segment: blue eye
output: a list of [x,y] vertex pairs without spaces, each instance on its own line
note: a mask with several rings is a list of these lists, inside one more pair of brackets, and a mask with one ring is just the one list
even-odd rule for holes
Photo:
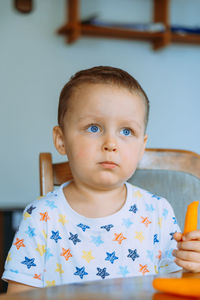
[[88,127],[87,130],[87,131],[92,133],[96,133],[100,131],[98,126],[94,125],[92,125]]
[[125,136],[131,136],[132,134],[131,130],[127,128],[125,128],[123,129],[119,132]]

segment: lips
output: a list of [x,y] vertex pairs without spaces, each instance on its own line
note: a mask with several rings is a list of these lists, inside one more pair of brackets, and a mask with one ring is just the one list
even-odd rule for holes
[[117,164],[111,161],[103,161],[105,162],[100,162],[100,164],[103,168],[112,169],[116,167],[117,166],[119,166]]

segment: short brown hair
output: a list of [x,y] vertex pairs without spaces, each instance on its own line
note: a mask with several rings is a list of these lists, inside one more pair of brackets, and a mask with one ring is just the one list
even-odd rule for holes
[[97,84],[111,84],[126,88],[132,92],[134,92],[140,96],[144,100],[145,108],[145,131],[147,126],[149,114],[149,102],[148,98],[146,94],[140,85],[134,77],[133,77],[127,72],[121,69],[108,66],[98,66],[89,69],[83,70],[78,72],[66,83],[61,92],[59,100],[58,113],[58,123],[61,128],[63,128],[64,117],[68,107],[68,101],[72,96],[75,89],[82,84],[88,83]]

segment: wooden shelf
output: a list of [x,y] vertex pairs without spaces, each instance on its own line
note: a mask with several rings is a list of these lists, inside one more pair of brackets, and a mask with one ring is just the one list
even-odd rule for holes
[[166,30],[163,32],[139,31],[128,29],[121,28],[91,25],[86,24],[81,22],[79,9],[80,5],[79,0],[67,0],[68,15],[68,19],[67,24],[58,29],[58,34],[66,35],[67,39],[67,43],[73,43],[82,36],[102,37],[109,38],[116,38],[133,40],[148,41],[152,43],[154,51],[167,46],[171,43],[200,44],[200,35],[196,34],[182,34],[174,33],[170,31],[169,18],[169,10],[170,0],[153,0],[154,5],[153,12],[153,19],[155,23],[161,23],[165,26]]

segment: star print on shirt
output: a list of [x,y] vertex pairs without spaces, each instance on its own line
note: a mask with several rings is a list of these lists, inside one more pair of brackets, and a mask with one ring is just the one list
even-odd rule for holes
[[36,264],[34,262],[35,258],[28,259],[30,258],[26,257],[25,256],[25,260],[21,262],[22,264],[26,265],[29,270],[31,267],[36,266]]
[[170,237],[171,235],[171,240],[175,239],[173,238],[173,234],[174,235],[176,231],[174,232],[169,233]]
[[136,205],[137,204],[135,204],[131,206],[129,210],[131,212],[136,213],[138,209]]
[[41,217],[40,221],[44,221],[47,222],[48,219],[50,219],[48,215],[48,212],[43,212],[45,213],[40,213]]
[[46,206],[50,207],[52,209],[57,208],[56,204],[55,206],[55,201],[46,200]]
[[153,212],[155,210],[152,204],[149,204],[145,203],[146,208],[146,212],[147,211]]
[[91,250],[89,251],[83,251],[85,250],[82,251],[83,254],[82,258],[85,259],[89,264],[91,260],[92,260],[96,258],[92,256],[92,251]]
[[47,248],[45,254],[46,260],[49,260],[51,256],[52,258],[53,256],[52,252],[51,254],[49,247],[48,250]]
[[16,238],[16,242],[14,244],[16,247],[18,251],[21,247],[25,247],[24,242],[23,244],[24,240],[25,239],[22,239]]
[[90,229],[91,228],[87,225],[85,225],[81,223],[76,226],[79,227],[83,230],[84,233],[86,230],[86,229]]
[[160,200],[162,198],[154,194],[152,194],[152,198],[157,198],[155,199]]
[[174,222],[173,223],[173,224],[177,224],[177,221],[175,217],[172,218]]
[[110,225],[105,225],[100,227],[101,229],[105,229],[108,233],[110,230],[110,229],[114,227],[112,224],[108,224]]
[[31,238],[37,235],[35,233],[35,228],[33,228],[29,226],[28,225],[28,230],[24,232],[27,234],[29,234],[27,235]]
[[131,221],[128,217],[127,219],[123,219],[123,221],[122,225],[123,225],[127,228],[128,228],[134,223],[132,222]]
[[105,242],[102,241],[100,234],[99,236],[91,236],[91,242],[93,243],[98,247]]
[[81,268],[76,267],[76,273],[75,271],[74,275],[80,276],[80,277],[82,280],[84,276],[89,274],[85,271],[85,267],[84,266]]
[[130,257],[134,262],[135,260],[135,259],[139,257],[139,256],[136,249],[132,250],[133,249],[128,249],[129,253],[127,256],[128,257]]
[[75,246],[78,242],[82,242],[81,241],[78,237],[78,234],[74,234],[74,236],[70,231],[70,236],[69,240],[71,240]]
[[49,238],[55,240],[56,244],[57,243],[59,239],[63,239],[59,236],[59,231],[50,231],[52,232],[52,236]]
[[119,266],[120,271],[119,272],[118,274],[122,275],[124,277],[128,274],[130,273],[127,268],[127,266]]
[[106,272],[106,268],[100,269],[102,268],[97,267],[97,269],[98,273],[95,275],[102,277],[100,278],[105,279],[105,277],[110,275],[110,274]]
[[31,215],[32,213],[32,211],[37,207],[33,207],[32,204],[26,211],[27,213]]
[[153,260],[154,255],[153,257],[153,251],[149,250],[147,250],[147,256],[152,262]]
[[71,256],[72,258],[72,255],[70,251],[70,249],[68,249],[62,248],[62,254],[61,252],[60,256],[64,256],[65,260],[68,261]]
[[159,243],[158,236],[158,234],[154,234],[153,243],[156,244],[154,243]]
[[107,257],[104,259],[107,261],[109,261],[113,264],[115,260],[116,260],[119,258],[115,256],[115,251],[111,253],[106,252]]
[[117,241],[121,246],[122,241],[126,239],[127,239],[127,238],[123,236],[123,233],[117,234],[118,233],[114,233],[115,237],[114,237],[113,241]]
[[168,214],[168,210],[166,208],[165,210],[164,208],[163,213],[162,215],[166,218]]

